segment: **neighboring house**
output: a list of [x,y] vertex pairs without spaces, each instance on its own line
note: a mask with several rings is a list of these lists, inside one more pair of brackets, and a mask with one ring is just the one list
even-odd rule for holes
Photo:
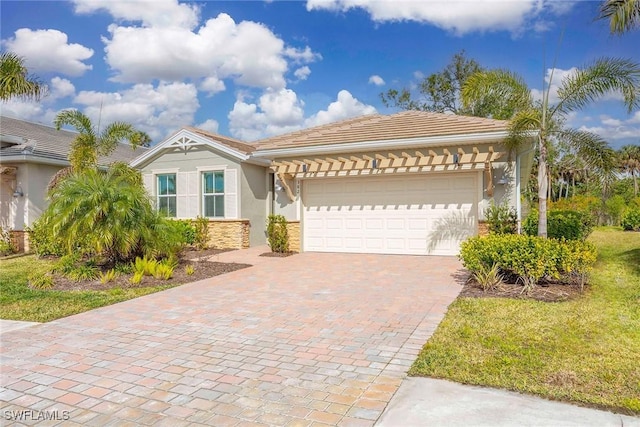
[[[67,130],[57,130],[50,126],[2,116],[0,120],[0,228],[13,230],[19,248],[24,250],[25,242],[24,233],[25,227],[31,226],[47,206],[46,194],[48,185],[52,177],[61,169],[69,166],[68,157],[71,144],[78,134]],[[104,165],[117,161],[128,162],[148,149],[140,148],[134,151],[129,145],[122,143],[110,156],[99,158],[99,164]]]
[[454,255],[458,253],[460,241],[483,231],[483,212],[492,202],[505,203],[517,210],[518,218],[522,217],[520,194],[529,177],[533,159],[533,138],[517,152],[509,153],[503,143],[508,134],[507,121],[415,111],[407,111],[391,115],[368,115],[270,138],[256,142],[258,149],[251,154],[254,159],[270,159],[276,177],[273,212],[284,215],[290,223],[290,233],[302,251],[432,255]]
[[146,188],[154,199],[157,207],[170,217],[181,219],[194,219],[200,216],[209,219],[210,245],[221,248],[242,248],[266,243],[266,220],[269,213],[271,194],[269,184],[272,180],[269,169],[270,161],[252,157],[255,146],[191,127],[184,127],[146,153],[132,161],[131,165],[141,170]]

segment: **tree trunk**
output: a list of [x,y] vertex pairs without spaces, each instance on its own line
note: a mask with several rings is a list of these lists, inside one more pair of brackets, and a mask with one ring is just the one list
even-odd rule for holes
[[632,169],[631,174],[633,179],[634,187],[634,197],[637,197],[638,195],[638,188],[637,177],[633,170]]
[[546,238],[547,236],[547,193],[548,189],[547,168],[547,151],[546,142],[541,136],[540,138],[538,177],[538,187],[539,207],[538,230],[538,236]]

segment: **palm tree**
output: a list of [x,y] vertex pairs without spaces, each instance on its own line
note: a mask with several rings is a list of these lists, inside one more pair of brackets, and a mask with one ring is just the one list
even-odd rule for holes
[[619,166],[622,171],[631,175],[634,185],[634,197],[638,196],[638,186],[637,177],[640,176],[640,146],[636,145],[627,145],[622,147],[618,153],[619,159]]
[[[506,142],[512,149],[521,144],[525,137],[533,132],[537,134],[538,168],[537,176],[539,212],[538,235],[547,237],[548,152],[561,141],[573,149],[577,156],[581,157],[590,169],[602,179],[605,185],[612,179],[615,162],[614,152],[601,137],[593,133],[567,128],[563,124],[568,114],[577,111],[612,91],[620,91],[623,95],[625,104],[629,112],[640,106],[640,65],[631,61],[622,59],[602,58],[566,77],[560,82],[558,93],[558,103],[550,106],[549,99],[550,88],[554,78],[552,74],[542,102],[517,111],[510,121],[510,137]],[[486,94],[489,88],[513,81],[513,75],[502,70],[495,70],[467,80],[462,92],[463,103],[471,105]],[[518,93],[525,90],[525,86],[519,88]]]
[[62,110],[54,120],[54,125],[58,131],[62,126],[67,125],[73,126],[79,133],[75,140],[73,141],[69,155],[72,171],[80,171],[97,166],[99,156],[107,156],[115,150],[119,142],[128,139],[134,149],[150,142],[150,138],[146,133],[138,131],[130,124],[122,122],[115,122],[107,126],[101,131],[95,128],[89,117],[77,110]]
[[605,0],[600,9],[600,19],[610,19],[610,30],[612,34],[622,34],[632,30],[635,28],[640,28],[640,0]]
[[59,183],[49,194],[51,202],[40,219],[67,252],[101,257],[111,264],[120,261],[126,261],[139,254],[164,256],[169,255],[180,249],[182,238],[176,228],[171,226],[171,220],[163,218],[155,211],[143,185],[140,173],[123,163],[115,163],[105,171],[93,168],[73,173],[66,179]]
[[5,101],[15,97],[26,99],[32,99],[38,101],[47,91],[47,87],[36,77],[29,75],[27,69],[24,65],[24,59],[12,52],[2,52],[0,55],[0,100]]

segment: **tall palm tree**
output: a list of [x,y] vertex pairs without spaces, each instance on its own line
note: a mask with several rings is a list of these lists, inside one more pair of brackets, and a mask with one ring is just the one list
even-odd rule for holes
[[80,171],[97,166],[99,156],[105,156],[111,154],[116,148],[118,143],[123,140],[128,140],[134,149],[139,146],[144,145],[150,142],[150,137],[145,133],[137,130],[130,124],[122,122],[115,122],[108,125],[101,131],[94,126],[89,117],[77,110],[62,110],[54,120],[54,125],[58,131],[62,126],[67,125],[73,126],[79,133],[71,145],[71,150],[69,154],[69,160],[73,171]]
[[[517,111],[510,121],[510,137],[507,142],[512,148],[517,147],[531,131],[537,133],[538,167],[537,175],[539,212],[538,235],[547,237],[548,155],[550,149],[560,141],[572,148],[605,183],[612,178],[615,165],[615,154],[606,141],[596,134],[564,127],[563,124],[568,114],[579,110],[594,101],[613,91],[621,92],[626,106],[629,112],[640,106],[640,65],[629,60],[609,58],[602,58],[570,75],[565,76],[560,83],[558,91],[558,102],[552,106],[549,101],[550,88],[553,81],[553,72],[541,103]],[[489,88],[514,79],[512,75],[502,70],[495,70],[467,80],[462,92],[463,103],[470,105],[483,97]]]
[[635,29],[640,28],[640,0],[605,0],[600,9],[600,19],[609,19],[610,25],[610,30],[612,34],[621,34]]
[[640,146],[636,145],[624,145],[618,153],[620,169],[624,172],[630,174],[633,180],[634,186],[634,197],[638,195],[638,184],[637,179],[640,174]]
[[36,77],[30,76],[27,69],[24,64],[24,59],[12,52],[2,52],[0,55],[0,100],[5,101],[15,97],[20,98],[38,100],[47,93],[47,87]]

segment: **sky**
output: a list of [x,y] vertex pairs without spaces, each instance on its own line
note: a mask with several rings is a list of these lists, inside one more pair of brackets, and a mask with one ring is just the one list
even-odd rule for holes
[[[627,58],[640,63],[640,30],[635,30],[622,36],[610,36],[607,21],[596,20],[600,1],[524,0],[434,0],[388,1],[348,0],[179,2],[175,0],[126,1],[96,0],[51,1],[0,1],[0,48],[22,55],[29,70],[49,86],[49,95],[37,103],[13,100],[0,104],[1,114],[50,125],[58,111],[74,107],[102,125],[116,121],[130,122],[158,143],[183,126],[193,126],[249,142],[267,137],[365,114],[391,114],[399,110],[383,106],[379,94],[390,89],[415,88],[424,77],[442,70],[461,49],[486,68],[505,68],[522,75],[536,97],[551,83],[551,101],[561,78],[603,56]],[[619,94],[612,93],[593,105],[568,117],[567,125],[600,134],[615,148],[631,143],[640,144],[640,111],[626,112]]]

